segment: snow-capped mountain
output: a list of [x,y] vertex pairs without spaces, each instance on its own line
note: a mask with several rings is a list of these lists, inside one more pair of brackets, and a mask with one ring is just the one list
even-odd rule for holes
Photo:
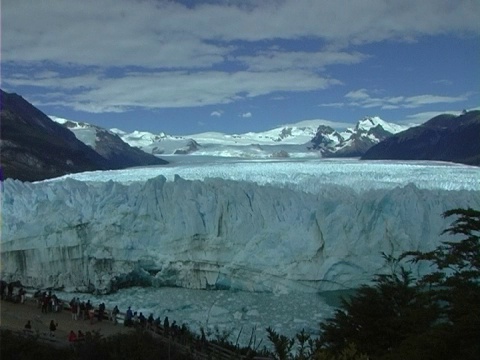
[[374,145],[395,134],[408,129],[408,127],[386,122],[378,117],[365,117],[357,123],[354,128],[348,128],[343,132],[339,132],[328,126],[320,126],[316,134],[311,142],[310,148],[314,150],[319,150],[324,157],[355,157],[363,155],[369,149]]
[[157,165],[166,164],[166,161],[133,147],[124,142],[115,132],[107,130],[101,127],[87,123],[69,120],[53,116],[49,116],[51,120],[62,125],[67,128],[75,134],[76,138],[92,148],[112,165],[116,168],[145,165]]
[[136,131],[129,133],[123,131],[115,128],[110,130],[112,132],[116,134],[125,142],[131,146],[138,148],[148,153],[155,155],[159,155],[163,154],[167,155],[178,154],[187,154],[196,151],[199,146],[193,139],[186,137],[169,135],[163,132],[156,134],[144,131]]
[[189,136],[200,143],[204,143],[228,145],[248,145],[252,144],[265,145],[276,145],[280,144],[287,145],[303,145],[310,141],[315,135],[319,126],[325,121],[322,120],[307,120],[292,124],[288,124],[263,132],[250,132],[242,134],[235,134],[231,135],[215,132],[208,132]]
[[263,132],[251,132],[240,134],[226,134],[218,132],[208,132],[184,136],[172,136],[164,133],[154,134],[147,132],[135,131],[129,134],[117,129],[110,129],[131,146],[137,147],[151,154],[187,154],[231,157],[252,158],[265,158],[318,156],[316,152],[311,152],[307,146],[317,132],[318,127],[323,124],[324,120],[307,120],[292,124],[288,124]]
[[[249,132],[241,134],[228,134],[217,132],[207,132],[183,136],[174,136],[161,132],[157,134],[145,131],[134,131],[130,133],[115,128],[103,131],[113,136],[117,136],[130,146],[140,149],[147,153],[155,155],[163,155],[188,154],[195,155],[248,158],[280,158],[293,157],[298,158],[323,156],[328,157],[355,157],[363,155],[369,148],[395,133],[402,131],[408,128],[386,122],[378,117],[366,117],[358,122],[354,128],[348,128],[341,132],[327,125],[324,120],[307,120],[292,124],[288,124],[263,132]],[[80,140],[93,147],[98,146],[98,134],[102,132],[98,126],[61,119],[51,116],[54,120],[62,123],[75,133]]]

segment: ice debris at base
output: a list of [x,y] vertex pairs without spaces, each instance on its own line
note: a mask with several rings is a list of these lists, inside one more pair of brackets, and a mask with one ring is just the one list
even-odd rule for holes
[[58,296],[69,300],[74,296],[79,297],[81,301],[90,300],[94,305],[104,302],[107,309],[112,309],[116,304],[123,313],[129,307],[147,317],[151,314],[163,320],[167,315],[171,324],[174,320],[180,326],[184,323],[195,333],[200,334],[200,328],[204,329],[209,339],[216,339],[216,336],[229,333],[228,340],[234,343],[238,342],[242,346],[248,345],[253,334],[256,346],[261,342],[260,349],[264,346],[270,346],[265,329],[270,326],[283,335],[292,337],[303,329],[313,336],[319,335],[319,322],[334,315],[334,307],[328,304],[322,294],[313,294],[295,293],[276,295],[269,293],[254,293],[238,291],[210,291],[175,288],[144,288],[134,287],[127,289],[121,289],[117,293],[108,295],[97,295],[76,293],[54,292]]

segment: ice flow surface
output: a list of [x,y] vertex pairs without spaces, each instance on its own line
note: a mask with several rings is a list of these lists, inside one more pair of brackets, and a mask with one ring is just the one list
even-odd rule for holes
[[294,189],[310,192],[317,192],[322,190],[325,184],[340,185],[349,187],[357,191],[362,191],[371,189],[392,188],[413,183],[419,188],[430,189],[459,190],[480,190],[480,168],[449,163],[420,161],[414,162],[390,161],[361,161],[354,159],[291,159],[283,161],[277,160],[248,160],[193,156],[172,156],[164,158],[172,163],[168,166],[136,168],[122,170],[87,172],[68,175],[52,181],[61,181],[68,177],[82,181],[97,182],[113,181],[123,183],[142,181],[162,175],[170,181],[177,175],[188,180],[203,180],[207,178],[219,178],[231,180],[255,182],[262,185],[266,184],[290,187]]

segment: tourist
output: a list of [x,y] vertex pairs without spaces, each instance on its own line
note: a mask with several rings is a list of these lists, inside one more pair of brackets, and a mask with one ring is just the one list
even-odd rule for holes
[[77,342],[78,341],[85,341],[85,336],[81,330],[78,330]]
[[78,305],[77,305],[76,301],[73,301],[70,303],[71,307],[72,320],[78,320],[77,313],[78,309]]
[[83,314],[81,314],[81,305],[80,307],[81,303],[80,300],[77,296],[76,300],[76,304],[77,308],[76,318],[77,320],[80,319]]
[[86,309],[86,305],[84,301],[82,301],[79,306],[78,309],[79,313],[78,311],[79,316],[78,318],[82,320],[85,320],[86,316],[85,315]]
[[139,320],[137,312],[134,312],[132,319],[133,325],[135,327],[137,327],[139,323]]
[[129,306],[126,313],[125,318],[124,325],[127,326],[131,326],[132,324],[133,313],[130,306]]
[[147,322],[147,329],[152,330],[153,330],[154,317],[152,312],[148,317]]
[[55,332],[58,326],[58,323],[55,323],[54,320],[51,320],[49,327],[50,332],[50,336],[53,337],[55,336]]
[[115,305],[115,306],[111,313],[111,320],[116,326],[117,322],[117,315],[119,314],[119,310],[117,305]]
[[48,313],[48,297],[45,291],[42,297],[41,308],[41,312],[44,313]]
[[90,300],[87,300],[87,303],[85,305],[85,318],[87,319],[91,319],[91,315],[92,315],[93,306],[90,302]]
[[68,341],[71,342],[76,342],[77,340],[77,336],[73,330],[71,330],[68,336]]
[[24,304],[25,302],[26,292],[24,288],[22,286],[19,291],[20,301],[21,304]]
[[98,312],[98,321],[102,321],[104,316],[105,308],[105,304],[103,302],[99,305]]
[[163,327],[164,327],[164,331],[165,335],[168,335],[169,331],[169,320],[167,315],[164,320]]
[[14,283],[12,282],[11,281],[8,285],[8,288],[7,299],[12,300],[13,298]]
[[138,321],[140,325],[142,328],[146,327],[146,319],[142,312],[141,311],[138,317]]

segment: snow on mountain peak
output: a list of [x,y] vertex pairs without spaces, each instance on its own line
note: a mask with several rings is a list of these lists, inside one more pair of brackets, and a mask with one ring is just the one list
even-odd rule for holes
[[116,128],[111,128],[110,131],[115,134],[116,134],[121,137],[122,136],[128,133],[126,133],[126,132],[120,129]]
[[53,121],[58,123],[66,127],[74,133],[78,140],[95,149],[96,145],[98,139],[97,134],[98,131],[109,131],[97,126],[82,122],[75,121],[49,115],[49,118]]
[[376,115],[372,117],[365,117],[358,121],[354,128],[348,128],[342,132],[332,131],[332,128],[319,128],[316,135],[311,142],[311,147],[320,151],[323,156],[330,156],[355,157],[360,156],[366,152],[370,147],[378,143],[388,137],[399,132],[406,130],[408,127],[386,122]]
[[371,117],[365,117],[357,123],[355,129],[358,131],[362,131],[369,132],[370,130],[379,126],[389,133],[394,134],[403,131],[407,129],[407,127],[387,122],[377,116]]
[[[335,130],[342,124],[320,119],[306,120],[290,124],[284,124],[270,130],[259,132],[250,132],[239,134],[228,134],[217,132],[207,132],[185,136],[174,136],[161,132],[157,134],[138,130],[128,133],[118,129],[107,130],[113,134],[118,135],[123,141],[132,146],[151,154],[158,155],[188,154],[230,157],[263,158],[275,157],[279,154],[295,157],[319,157],[319,152],[314,150],[320,150],[320,154],[326,156],[360,156],[370,147],[387,137],[406,129],[407,127],[389,123],[376,116],[363,118],[354,127],[348,128],[342,132]],[[52,119],[67,126],[79,136],[83,142],[93,145],[95,140],[92,129],[101,129],[96,126],[51,116]]]

